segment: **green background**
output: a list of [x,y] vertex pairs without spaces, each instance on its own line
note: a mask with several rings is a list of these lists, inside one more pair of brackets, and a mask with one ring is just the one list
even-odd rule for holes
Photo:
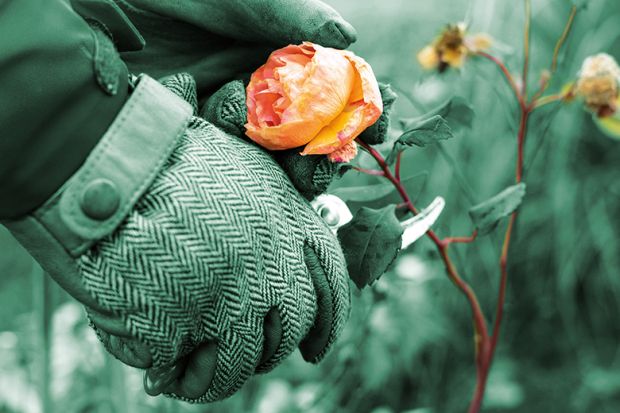
[[[371,288],[353,295],[353,313],[345,334],[332,354],[318,367],[305,364],[297,353],[271,374],[254,378],[243,390],[225,402],[201,407],[143,395],[140,373],[108,358],[88,328],[81,307],[43,277],[39,269],[4,230],[0,232],[0,412],[311,412],[436,413],[465,412],[474,384],[472,327],[467,303],[446,277],[433,245],[424,239],[405,251],[396,265]],[[485,412],[589,412],[620,412],[620,142],[601,134],[578,102],[568,105],[550,105],[532,115],[525,155],[525,177],[528,187],[510,255],[506,317],[485,401]],[[416,197],[418,206],[424,206],[437,195],[445,196],[448,206],[435,227],[441,235],[464,235],[472,232],[467,210],[512,183],[514,174],[517,107],[497,68],[482,60],[470,59],[463,69],[439,76],[421,71],[414,55],[448,23],[466,20],[472,33],[487,32],[495,39],[493,49],[516,74],[521,70],[524,14],[521,1],[479,0],[465,1],[357,0],[328,1],[359,30],[359,39],[352,49],[371,63],[379,80],[391,83],[400,95],[393,118],[417,116],[454,94],[468,98],[477,114],[472,129],[458,130],[457,137],[439,146],[409,150],[403,160],[403,174],[429,173],[423,189]],[[549,92],[557,91],[574,77],[585,57],[603,51],[620,58],[620,4],[615,0],[597,0],[579,13]],[[499,273],[498,261],[502,228],[471,245],[454,247],[453,256],[464,277],[473,285],[489,318],[494,309]],[[553,48],[569,14],[570,0],[533,0],[531,88],[535,88],[541,71],[550,65]],[[376,180],[351,172],[338,185],[373,184]],[[373,167],[372,160],[362,156],[356,161],[364,167]]]

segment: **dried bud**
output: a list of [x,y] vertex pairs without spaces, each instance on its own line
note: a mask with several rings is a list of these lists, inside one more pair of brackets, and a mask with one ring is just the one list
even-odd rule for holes
[[586,58],[583,63],[575,87],[575,94],[584,98],[586,106],[600,117],[604,117],[612,115],[616,112],[619,94],[620,70],[617,63],[613,57],[604,53],[602,53]]
[[472,35],[467,34],[466,26],[463,22],[447,26],[435,40],[431,44],[426,46],[417,54],[417,59],[424,69],[438,69],[441,73],[449,67],[461,68],[464,63],[467,56],[488,49],[492,43],[491,37],[483,33]]

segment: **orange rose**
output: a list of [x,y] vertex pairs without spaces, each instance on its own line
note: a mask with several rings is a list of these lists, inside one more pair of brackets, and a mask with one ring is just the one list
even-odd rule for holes
[[266,63],[253,73],[247,91],[248,120],[245,126],[247,135],[261,146],[271,150],[282,150],[306,145],[302,154],[340,154],[332,160],[339,161],[350,159],[352,142],[360,133],[377,121],[383,110],[382,100],[376,79],[369,64],[351,52],[327,48],[308,42],[298,45],[290,45],[272,53]]

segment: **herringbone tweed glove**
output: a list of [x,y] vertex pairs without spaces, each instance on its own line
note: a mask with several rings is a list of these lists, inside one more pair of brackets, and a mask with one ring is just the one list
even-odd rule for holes
[[[226,133],[198,117],[194,117],[178,145],[150,187],[117,230],[81,257],[79,267],[85,287],[102,306],[121,316],[130,334],[149,346],[155,367],[169,365],[207,341],[217,343],[217,357],[215,373],[210,385],[188,398],[202,402],[218,400],[234,393],[255,372],[267,372],[299,346],[305,359],[314,362],[320,360],[336,339],[348,315],[349,297],[346,266],[338,241],[304,198],[296,191],[288,177],[266,152],[253,144]],[[195,93],[191,77],[181,74],[164,83],[180,96],[194,100]],[[264,321],[282,325],[267,337],[277,342],[270,354],[264,354]]]

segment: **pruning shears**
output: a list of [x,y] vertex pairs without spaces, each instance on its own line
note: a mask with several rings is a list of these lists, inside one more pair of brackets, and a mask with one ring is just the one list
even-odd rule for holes
[[[405,249],[426,234],[426,233],[438,219],[442,212],[445,206],[445,201],[443,197],[438,196],[425,208],[418,214],[400,223],[403,229],[401,249]],[[323,218],[334,234],[337,234],[338,229],[350,222],[354,218],[347,204],[337,196],[329,194],[323,194],[314,199],[311,204],[317,213]]]

